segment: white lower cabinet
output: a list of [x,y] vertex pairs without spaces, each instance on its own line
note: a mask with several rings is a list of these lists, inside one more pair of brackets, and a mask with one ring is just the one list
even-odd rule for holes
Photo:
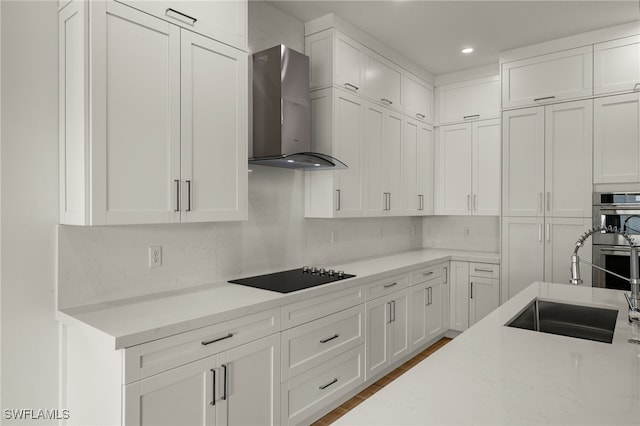
[[458,261],[451,261],[450,267],[451,273],[450,279],[451,285],[451,306],[450,325],[451,329],[458,331],[463,331],[470,327],[495,309],[500,305],[500,283],[499,264]]
[[376,376],[386,370],[386,368],[409,353],[410,349],[409,328],[409,289],[406,288],[366,302],[367,336],[366,342],[367,356],[367,363],[366,374],[367,380]]
[[425,344],[445,332],[448,328],[448,304],[447,265],[439,265],[414,272],[411,276],[411,347],[412,351],[421,348]]

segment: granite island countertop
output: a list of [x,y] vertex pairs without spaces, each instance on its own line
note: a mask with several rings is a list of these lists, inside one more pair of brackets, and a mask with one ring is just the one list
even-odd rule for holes
[[[395,380],[337,420],[336,425],[517,425],[544,424],[581,425],[640,425],[640,345],[628,343],[630,337],[640,338],[639,326],[632,328],[627,319],[627,305],[622,291],[548,283],[534,283],[438,351]],[[577,304],[619,308],[612,344],[603,343],[503,326],[536,297]]]
[[98,304],[57,310],[57,319],[66,324],[83,324],[98,330],[114,340],[114,350],[128,347],[258,312],[276,308],[292,303],[343,289],[365,285],[373,280],[410,271],[414,269],[452,260],[476,262],[499,263],[500,257],[498,253],[439,249],[420,249],[385,256],[381,256],[341,263],[317,265],[329,269],[342,270],[357,277],[285,294],[223,282],[211,283],[202,286]]

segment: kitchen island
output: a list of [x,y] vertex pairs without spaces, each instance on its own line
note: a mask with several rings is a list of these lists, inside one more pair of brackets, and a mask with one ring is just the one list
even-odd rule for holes
[[[430,357],[414,367],[339,419],[335,424],[342,425],[460,425],[476,424],[495,425],[552,424],[575,425],[640,425],[640,345],[629,343],[627,339],[640,337],[637,325],[633,329],[627,319],[627,306],[622,291],[535,282]],[[535,298],[561,301],[581,305],[617,308],[618,313],[612,344],[603,343],[504,326]]]

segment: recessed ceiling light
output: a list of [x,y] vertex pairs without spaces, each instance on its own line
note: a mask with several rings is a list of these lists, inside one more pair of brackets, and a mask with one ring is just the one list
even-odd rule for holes
[[461,53],[466,54],[472,53],[474,50],[473,48],[469,47],[463,49],[462,48]]

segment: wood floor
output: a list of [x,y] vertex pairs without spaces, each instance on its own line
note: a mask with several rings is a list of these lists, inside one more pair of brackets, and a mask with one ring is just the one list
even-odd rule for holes
[[328,426],[365,400],[401,375],[448,343],[452,339],[448,338],[443,338],[420,353],[359,393],[311,425],[314,426]]

